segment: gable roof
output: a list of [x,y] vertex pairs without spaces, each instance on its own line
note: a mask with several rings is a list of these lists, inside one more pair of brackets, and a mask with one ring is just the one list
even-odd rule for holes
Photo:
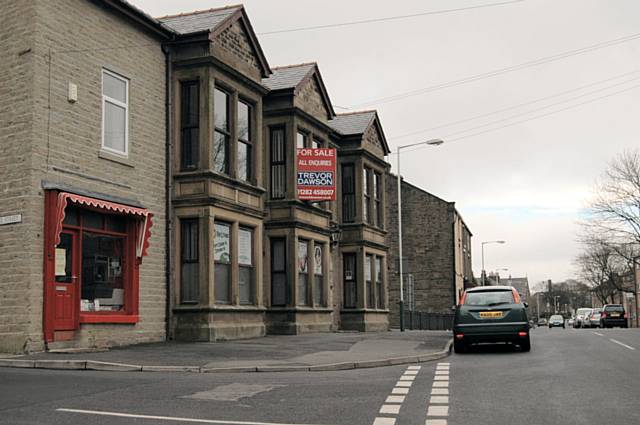
[[330,119],[336,115],[316,62],[311,62],[284,66],[274,67],[270,76],[262,79],[262,84],[271,91],[286,90],[293,90],[294,96],[300,90],[309,79],[315,78],[319,87],[321,96],[329,113]]
[[209,38],[211,39],[226,29],[236,21],[241,20],[250,43],[254,50],[258,60],[263,70],[263,77],[267,77],[272,72],[243,6],[244,5],[234,5],[225,7],[164,16],[156,19],[164,25],[180,35],[185,36],[201,33],[210,33]]
[[303,64],[275,67],[272,69],[273,73],[267,78],[262,78],[262,84],[271,90],[294,89],[312,72],[316,65],[315,63],[303,63]]
[[232,15],[242,9],[242,5],[234,5],[221,8],[210,9],[159,17],[156,19],[161,22],[178,33],[183,35],[214,30]]
[[358,135],[363,134],[374,124],[379,133],[385,154],[386,155],[391,152],[389,147],[376,110],[368,110],[366,111],[362,111],[339,114],[333,119],[329,121],[329,125],[340,134],[345,135]]
[[329,123],[335,130],[344,135],[364,134],[376,117],[376,111],[372,110],[369,111],[365,111],[339,114]]

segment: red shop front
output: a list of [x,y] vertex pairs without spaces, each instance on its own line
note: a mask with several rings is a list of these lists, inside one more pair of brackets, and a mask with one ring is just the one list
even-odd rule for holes
[[43,320],[45,342],[71,340],[82,323],[133,324],[139,321],[139,267],[147,249],[152,223],[152,215],[147,209],[63,191],[47,190],[45,195],[44,311]]

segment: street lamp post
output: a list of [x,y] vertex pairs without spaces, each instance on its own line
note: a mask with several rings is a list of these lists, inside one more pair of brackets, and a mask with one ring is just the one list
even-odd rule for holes
[[399,247],[398,251],[399,257],[399,279],[400,299],[399,303],[400,323],[401,332],[405,330],[404,323],[404,303],[403,280],[403,269],[402,220],[401,178],[400,158],[401,150],[410,147],[421,145],[426,145],[437,146],[445,143],[439,139],[432,139],[426,141],[399,146],[397,148],[397,187],[398,209],[398,239]]
[[484,251],[484,245],[487,244],[497,243],[498,244],[502,244],[507,243],[503,240],[497,240],[495,241],[485,241],[481,242],[482,262],[482,270],[481,275],[482,273],[481,280],[481,286],[485,286],[485,278],[486,272],[485,272]]

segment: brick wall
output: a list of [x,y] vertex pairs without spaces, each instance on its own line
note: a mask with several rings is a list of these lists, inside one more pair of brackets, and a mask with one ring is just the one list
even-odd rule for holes
[[[414,278],[415,298],[415,310],[431,312],[450,312],[450,307],[454,304],[453,291],[454,279],[453,218],[449,202],[440,199],[403,181],[402,185],[403,241],[403,255],[405,259],[405,286],[407,281],[406,273],[412,273]],[[390,248],[388,262],[390,323],[394,327],[399,326],[398,304],[399,300],[397,198],[397,181],[395,175],[388,175],[386,179],[387,215],[387,233],[386,243]]]
[[[0,64],[0,145],[2,149],[0,162],[0,217],[22,213],[22,223],[0,226],[0,268],[2,272],[0,279],[0,352],[17,352],[30,347],[38,337],[38,323],[34,323],[35,317],[29,313],[34,307],[38,309],[38,285],[33,285],[29,278],[33,265],[29,260],[29,245],[35,244],[35,235],[33,231],[34,216],[28,213],[29,197],[29,187],[31,183],[31,148],[33,92],[31,84],[34,70],[34,62],[33,43],[33,23],[35,16],[35,1],[25,0],[21,1],[4,2],[0,19],[0,49],[2,53]],[[29,293],[36,294],[36,300],[30,300]]]
[[[0,190],[0,206],[17,197],[23,200],[16,208],[26,216],[20,232],[23,248],[20,254],[29,261],[10,260],[12,264],[20,265],[16,295],[2,304],[0,323],[10,321],[21,337],[25,351],[42,349],[43,257],[44,194],[41,185],[43,180],[62,183],[78,188],[138,200],[155,215],[148,257],[144,258],[140,273],[140,322],[135,325],[82,325],[79,337],[83,345],[116,345],[164,339],[165,279],[164,183],[165,179],[165,90],[164,57],[158,39],[138,29],[136,25],[92,2],[84,0],[61,0],[55,2],[36,0],[31,39],[19,41],[32,49],[29,57],[11,58],[13,62],[28,61],[34,65],[34,71],[25,82],[25,90],[33,93],[31,116],[25,118],[32,129],[9,153],[8,164],[29,163],[9,169],[9,179],[24,179],[29,184],[9,192]],[[117,160],[101,152],[101,74],[103,67],[129,78],[129,155],[127,160]],[[19,28],[26,27],[26,11],[31,3],[20,1],[11,4],[22,9],[14,13],[24,21]],[[69,81],[78,86],[78,101],[72,104],[66,100]],[[16,319],[11,316],[15,309],[21,313]],[[2,92],[0,104],[5,103],[6,94]],[[16,80],[25,76],[14,71]],[[6,253],[0,262],[7,261]],[[13,347],[0,347],[6,351]],[[1,137],[5,136],[4,124]]]

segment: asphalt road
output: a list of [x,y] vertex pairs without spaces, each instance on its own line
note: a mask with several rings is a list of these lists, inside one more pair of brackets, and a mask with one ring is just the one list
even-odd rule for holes
[[640,332],[634,329],[581,330],[540,328],[532,332],[532,351],[528,354],[506,346],[481,347],[465,355],[455,355],[438,362],[370,369],[330,372],[260,373],[216,374],[64,371],[0,368],[0,424],[164,424],[168,425],[204,423],[236,425],[292,424],[343,425],[393,425],[404,425],[487,424],[568,425],[573,424],[640,423],[640,412],[637,395],[640,391]]

